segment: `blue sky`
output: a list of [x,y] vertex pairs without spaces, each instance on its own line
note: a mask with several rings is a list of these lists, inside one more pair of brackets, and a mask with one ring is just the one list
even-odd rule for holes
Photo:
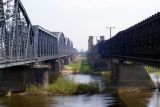
[[78,49],[83,49],[87,50],[88,44],[88,36],[97,36],[104,35],[107,40],[109,37],[109,30],[106,29],[107,26],[113,26],[117,27],[113,30],[113,35],[114,35],[121,30],[123,30],[135,24],[160,11],[160,0],[21,0],[30,18],[33,25],[39,25],[51,31],[57,31],[64,32],[64,34],[72,40],[74,44],[74,47]]

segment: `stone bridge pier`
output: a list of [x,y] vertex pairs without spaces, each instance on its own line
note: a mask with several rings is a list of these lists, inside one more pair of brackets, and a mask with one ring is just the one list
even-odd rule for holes
[[44,86],[42,87],[47,88],[48,84],[54,81],[57,75],[58,76],[64,68],[65,63],[66,64],[70,64],[71,62],[71,58],[69,57],[65,57],[67,58],[61,58],[52,60],[48,62],[41,62],[30,65],[22,66],[18,66],[4,69],[0,69],[0,91],[6,91],[18,92],[23,91],[28,87],[32,85]]
[[54,60],[53,59],[50,63],[51,67],[52,67],[51,72],[61,72],[61,67],[62,69],[61,65],[61,61],[58,59]]
[[129,87],[146,88],[153,88],[155,87],[154,84],[151,79],[144,66],[140,64],[136,64],[120,63],[116,63],[112,62],[111,67],[112,65],[112,71],[111,76],[112,84],[119,87]]
[[69,65],[71,63],[72,59],[71,57],[65,57],[64,59],[64,63],[65,65]]
[[44,87],[45,89],[48,85],[49,77],[49,68],[46,66],[44,67],[40,66],[33,67],[25,66],[16,66],[18,67],[13,67],[5,69],[1,69],[0,72],[0,91],[4,91],[5,92],[10,91],[15,92],[19,92],[23,91],[28,87],[32,85],[40,85]]

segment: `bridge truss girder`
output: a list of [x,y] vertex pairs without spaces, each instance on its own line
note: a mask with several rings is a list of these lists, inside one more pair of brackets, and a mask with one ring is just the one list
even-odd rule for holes
[[34,39],[31,22],[30,21],[28,16],[20,0],[0,0],[0,39],[0,63],[7,62],[12,62],[25,60],[29,60],[34,58],[34,47],[33,43]]

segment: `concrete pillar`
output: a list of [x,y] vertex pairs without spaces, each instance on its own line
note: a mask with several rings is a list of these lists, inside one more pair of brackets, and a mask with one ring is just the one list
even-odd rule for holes
[[64,63],[65,65],[69,65],[71,62],[71,61],[70,57],[65,57],[64,59]]
[[61,72],[61,64],[60,60],[56,60],[55,67],[56,65],[56,72]]
[[118,84],[119,76],[119,64],[112,64],[112,67],[111,70],[112,68],[111,72],[112,70],[111,76],[112,84],[117,85]]
[[72,55],[70,58],[71,63],[72,62],[74,61],[74,57]]
[[58,59],[53,61],[52,60],[51,65],[50,63],[52,70],[51,68],[51,72],[61,72],[64,68],[64,60],[60,59]]
[[28,72],[25,71],[25,79],[26,87],[31,87],[29,86],[33,85],[42,86],[45,90],[48,86],[49,82],[49,68],[47,67],[38,67],[40,68],[36,67],[38,68],[30,68]]
[[25,87],[24,72],[24,68],[22,67],[10,67],[12,68],[1,69],[0,72],[0,91],[14,91],[18,92],[20,91],[24,91]]
[[60,71],[63,71],[64,67],[64,60],[62,59],[60,59]]
[[9,91],[20,92],[25,90],[26,88],[31,86],[32,85],[41,85],[46,89],[47,85],[48,87],[49,76],[49,72],[50,68],[47,66],[41,65],[43,66],[32,67],[26,66],[28,67],[24,66],[14,67],[3,69],[0,70],[0,91],[5,91],[5,92]]
[[49,71],[48,70],[44,70],[42,76],[42,85],[44,89],[48,89],[47,88],[49,84]]
[[146,88],[150,88],[152,87],[153,89],[154,85],[150,77],[145,69],[143,65],[133,64],[112,64],[112,73],[111,77],[113,84],[114,84],[121,87],[133,87]]
[[72,64],[71,63],[71,59],[72,58],[68,57],[68,65]]
[[112,59],[108,59],[105,61],[106,69],[110,71],[111,69],[112,71]]

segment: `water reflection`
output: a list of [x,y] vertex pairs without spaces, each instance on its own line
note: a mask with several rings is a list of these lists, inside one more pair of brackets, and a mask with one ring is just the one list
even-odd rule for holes
[[73,74],[65,76],[65,78],[73,79],[75,82],[80,83],[97,83],[101,89],[104,88],[104,83],[103,79],[99,76],[93,75],[79,74]]
[[80,74],[70,74],[72,75],[67,75],[64,77],[71,79],[73,79],[75,82],[80,83],[84,83],[97,82],[101,81],[101,78],[97,76],[90,75]]
[[119,94],[119,97],[121,100],[126,106],[127,107],[148,107],[148,101],[150,97],[151,99],[152,93],[149,91],[144,91],[146,90],[138,91],[134,91],[126,90],[128,91],[124,90],[126,91],[121,91],[117,94]]
[[[156,83],[157,82],[157,78],[156,73],[151,73],[149,74],[151,78],[153,81],[154,82]],[[160,80],[160,77],[158,77],[158,80]]]
[[7,97],[4,97],[0,98],[0,107],[47,107],[49,106],[48,97],[40,96],[41,97],[37,96],[11,96]]
[[148,107],[160,107],[160,93],[157,89],[153,94],[154,95],[150,98],[149,102]]
[[53,97],[45,96],[13,96],[0,98],[0,107],[110,107],[114,105],[118,105],[120,104],[116,98],[111,95],[107,95],[101,94],[102,95],[97,95],[89,96],[85,95],[73,96],[57,96]]
[[114,98],[110,96],[109,98],[109,96],[101,95],[97,95],[89,96],[85,95],[81,95],[79,96],[75,96],[61,97],[57,97],[52,99],[57,102],[55,103],[57,104],[52,104],[48,107],[109,107],[114,104],[115,99]]
[[[122,91],[117,93],[103,94],[99,94],[90,96],[86,95],[72,96],[16,96],[4,97],[0,97],[0,107],[160,107],[160,92],[156,91],[155,92],[147,91],[141,91],[133,92],[129,90],[130,91]],[[101,78],[97,76],[89,75],[77,74],[79,75],[71,75],[66,77],[68,78],[72,78],[77,82],[85,83],[94,82],[103,83]],[[121,103],[122,101],[123,103],[123,104]]]

